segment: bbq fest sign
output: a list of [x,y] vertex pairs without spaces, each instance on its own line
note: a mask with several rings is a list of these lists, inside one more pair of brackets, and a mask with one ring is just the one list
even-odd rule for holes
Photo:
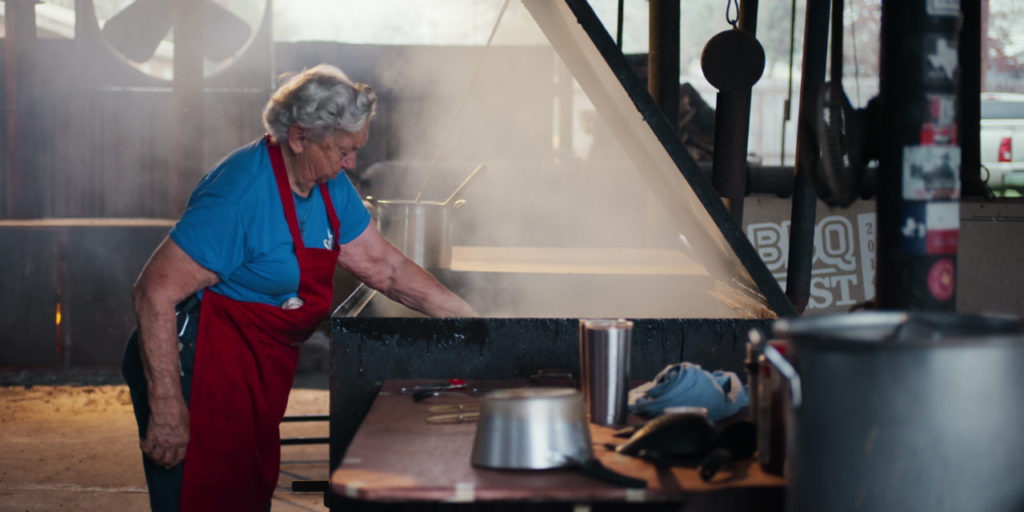
[[[873,202],[857,202],[850,209],[830,210],[820,202],[814,234],[814,251],[809,300],[806,312],[812,314],[844,312],[875,298],[876,217]],[[790,222],[788,209],[774,207],[772,200],[762,199],[746,207],[750,219],[776,218],[781,220],[764,222],[752,221],[745,226],[746,236],[778,282],[785,290],[789,253]]]

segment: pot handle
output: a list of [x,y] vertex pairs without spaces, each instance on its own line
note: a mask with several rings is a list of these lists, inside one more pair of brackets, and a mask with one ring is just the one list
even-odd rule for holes
[[471,173],[450,195],[450,196],[442,203],[446,205],[452,203],[453,199],[459,195],[464,188],[478,173],[486,168],[485,164],[480,164]]
[[774,347],[767,343],[762,347],[762,353],[765,359],[776,368],[789,383],[791,394],[791,402],[794,412],[798,412],[802,405],[802,389],[800,376],[795,369],[784,356],[779,353]]
[[569,459],[579,467],[581,473],[587,476],[609,483],[623,487],[632,488],[647,488],[647,480],[630,477],[614,471],[603,465],[598,459],[592,457],[586,460]]
[[347,298],[342,301],[331,316],[336,317],[354,317],[359,315],[376,293],[376,290],[368,287],[364,283],[360,282]]
[[379,221],[380,213],[381,208],[379,203],[375,197],[368,195],[363,198],[363,204],[366,209],[370,212],[372,219],[375,223]]

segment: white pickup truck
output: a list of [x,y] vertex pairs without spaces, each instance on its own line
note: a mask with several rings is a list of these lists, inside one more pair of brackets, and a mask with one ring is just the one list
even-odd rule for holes
[[1014,93],[986,93],[981,94],[981,119],[980,134],[982,173],[983,180],[988,175],[987,184],[997,195],[1016,196],[1024,195],[1024,94]]

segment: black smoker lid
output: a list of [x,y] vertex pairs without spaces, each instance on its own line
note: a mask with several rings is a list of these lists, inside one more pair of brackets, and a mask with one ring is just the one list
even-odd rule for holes
[[734,289],[752,288],[761,294],[769,307],[781,317],[797,316],[796,310],[727,209],[671,127],[669,122],[629,65],[625,57],[607,32],[599,19],[585,0],[522,0],[525,6],[609,126],[618,128],[616,135],[660,201],[690,237],[700,237],[692,245],[709,271],[715,278]]

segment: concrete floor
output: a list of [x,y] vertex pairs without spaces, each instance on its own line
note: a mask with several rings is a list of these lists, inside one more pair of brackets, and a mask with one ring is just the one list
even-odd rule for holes
[[[127,388],[123,385],[13,385],[0,388],[0,512],[55,511],[103,512],[148,510],[148,499],[135,424]],[[312,511],[324,510],[321,493],[293,493],[290,488],[293,480],[328,480],[328,445],[282,446],[282,468],[272,507],[273,512]],[[327,414],[329,398],[324,376],[307,376],[298,380],[289,400],[287,415]],[[327,422],[284,423],[281,428],[282,437],[327,437]]]

